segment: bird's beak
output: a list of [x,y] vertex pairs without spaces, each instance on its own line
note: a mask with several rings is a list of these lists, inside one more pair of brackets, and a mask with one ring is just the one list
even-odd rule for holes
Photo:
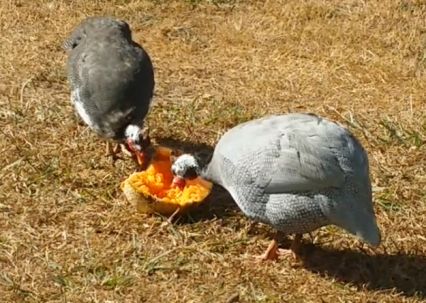
[[134,154],[134,156],[136,159],[137,164],[142,167],[144,163],[148,160],[147,156],[144,151],[141,151],[137,149],[134,147],[134,143],[131,139],[127,139],[126,146],[129,151]]
[[176,187],[182,190],[185,187],[186,183],[185,179],[179,176],[175,176],[173,179],[172,183],[172,187]]

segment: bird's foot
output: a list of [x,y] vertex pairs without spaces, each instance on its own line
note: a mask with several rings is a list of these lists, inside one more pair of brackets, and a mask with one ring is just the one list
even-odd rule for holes
[[115,144],[113,147],[111,142],[107,141],[106,146],[106,155],[107,157],[111,157],[112,161],[113,166],[118,159],[122,160],[123,159],[119,154],[123,149],[124,148],[120,145],[122,144]]
[[257,260],[258,258],[258,261],[276,261],[280,255],[277,241],[274,238],[269,245],[266,251],[261,255],[256,257]]
[[297,257],[292,250],[286,249],[277,248],[277,249],[267,251],[261,255],[260,256],[256,256],[256,259],[259,261],[277,261],[280,257],[285,256],[290,256],[290,254],[293,258],[297,258]]
[[260,261],[275,261],[279,259],[279,257],[290,257],[294,260],[296,261],[300,261],[299,252],[300,252],[301,240],[302,236],[300,235],[296,235],[289,249],[283,249],[278,247],[278,242],[276,238],[272,240],[266,251],[260,256],[256,257]]
[[120,143],[121,151],[123,154],[129,157],[132,157],[132,153],[128,148],[126,145],[127,144]]
[[281,257],[288,258],[292,259],[296,261],[300,261],[298,254],[294,251],[290,249],[286,249],[278,248],[277,246],[277,248],[265,251],[262,255],[255,257],[259,261],[276,261]]

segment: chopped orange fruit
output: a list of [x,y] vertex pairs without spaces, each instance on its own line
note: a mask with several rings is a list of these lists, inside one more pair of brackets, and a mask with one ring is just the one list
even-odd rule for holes
[[[172,186],[173,175],[171,171],[171,150],[161,147],[156,149],[156,154],[153,161],[146,170],[132,174],[129,178],[122,183],[121,188],[126,193],[125,187],[139,194],[140,198],[136,203],[143,203],[148,205],[155,211],[165,214],[171,213],[178,208],[184,209],[193,204],[201,203],[209,194],[212,188],[212,184],[200,178],[187,181],[185,187],[181,189]],[[134,192],[131,195],[127,194],[129,200],[130,195],[134,199]],[[144,200],[149,198],[151,201]],[[145,206],[141,209],[147,209]]]

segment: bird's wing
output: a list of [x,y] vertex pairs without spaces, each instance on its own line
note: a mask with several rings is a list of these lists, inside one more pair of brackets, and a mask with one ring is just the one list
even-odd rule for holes
[[[290,131],[282,133],[275,146],[270,147],[266,150],[264,161],[270,161],[275,164],[271,167],[271,175],[265,180],[265,192],[274,193],[312,191],[330,187],[339,187],[344,183],[345,175],[338,158],[338,151],[334,149],[332,139],[317,133],[311,135],[298,131]],[[270,156],[270,160],[265,158]]]
[[280,116],[273,116],[249,122],[239,126],[225,136],[224,142],[220,142],[220,153],[230,160],[239,167],[247,168],[250,172],[254,185],[264,188],[265,193],[277,193],[311,191],[329,187],[338,187],[342,185],[345,179],[345,173],[339,162],[339,153],[344,153],[347,148],[347,135],[346,130],[331,122],[324,120],[313,115],[301,114],[291,114]]
[[142,48],[134,45],[123,43],[114,48],[105,41],[84,41],[78,49],[73,50],[69,64],[71,82],[79,87],[82,98],[86,101],[85,106],[92,108],[92,114],[105,122],[109,118],[112,128],[119,128],[123,125],[130,123],[140,123],[149,110],[154,88],[154,77],[152,64],[150,58]]
[[153,91],[154,85],[152,66],[146,53],[129,45],[122,45],[119,50],[115,49],[110,49],[100,41],[94,50],[91,45],[85,52],[85,62],[82,63],[82,71],[85,75],[85,83],[90,90],[92,90],[92,95],[96,95],[94,99],[98,107],[106,111],[122,106],[126,107],[137,106],[149,106]]

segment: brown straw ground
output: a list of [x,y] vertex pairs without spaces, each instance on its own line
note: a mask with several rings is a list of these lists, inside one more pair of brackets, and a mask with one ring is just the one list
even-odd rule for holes
[[[426,299],[426,5],[423,0],[331,1],[182,1],[58,1],[2,0],[0,4],[0,296],[0,302],[420,302]],[[154,61],[157,82],[154,106],[148,119],[153,137],[182,146],[212,146],[226,129],[241,122],[270,113],[312,112],[337,121],[349,127],[362,142],[369,153],[376,211],[383,236],[383,244],[375,251],[338,228],[326,227],[305,237],[302,265],[285,258],[273,263],[256,263],[253,256],[263,253],[271,236],[271,228],[252,223],[241,214],[227,194],[219,190],[206,205],[171,226],[162,217],[138,215],[125,200],[118,187],[121,180],[133,171],[131,160],[118,162],[114,168],[104,156],[104,142],[77,120],[70,102],[61,43],[74,26],[89,15],[112,15],[127,20],[134,31],[134,38],[145,46]]]

